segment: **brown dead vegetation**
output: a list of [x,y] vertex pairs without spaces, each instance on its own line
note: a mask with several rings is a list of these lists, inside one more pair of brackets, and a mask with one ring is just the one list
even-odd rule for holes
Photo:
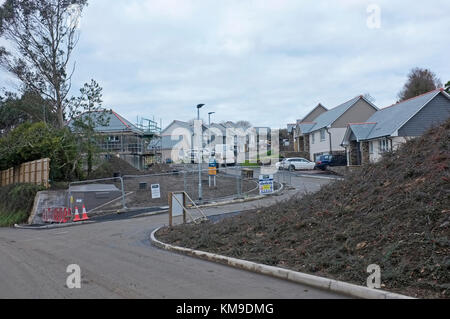
[[295,197],[267,208],[248,212],[213,224],[185,225],[161,230],[157,235],[161,240],[182,246],[221,254],[345,281],[365,286],[368,274],[366,270],[369,264],[380,264],[383,289],[416,297],[433,298],[450,298],[450,292],[450,183],[450,120],[443,125],[432,129],[423,136],[409,141],[397,151],[386,154],[380,162],[362,167],[361,171],[352,173],[343,180],[324,186],[318,193]]

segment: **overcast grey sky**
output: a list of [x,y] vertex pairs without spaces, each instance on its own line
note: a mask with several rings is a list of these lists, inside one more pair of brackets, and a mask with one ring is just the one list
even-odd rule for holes
[[[81,20],[81,38],[74,55],[77,65],[73,86],[80,87],[92,78],[96,79],[104,89],[104,105],[113,109],[134,123],[137,116],[162,118],[164,127],[174,119],[189,120],[196,115],[195,104],[206,103],[201,116],[207,120],[207,111],[216,111],[213,120],[247,120],[256,126],[283,127],[308,113],[319,102],[330,108],[361,94],[368,93],[375,98],[375,104],[381,108],[394,103],[410,69],[417,66],[432,69],[444,83],[450,80],[450,67],[449,60],[450,0],[412,1],[369,1],[361,0],[315,1],[284,0],[90,0]],[[369,4],[380,6],[381,28],[369,28],[366,20],[373,14],[366,11]]]

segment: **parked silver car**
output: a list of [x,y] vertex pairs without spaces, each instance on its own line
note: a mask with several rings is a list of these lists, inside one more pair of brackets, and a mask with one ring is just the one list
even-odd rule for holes
[[282,161],[275,164],[278,169],[284,169],[292,171],[297,170],[313,170],[315,167],[315,163],[308,160],[304,158],[287,158]]

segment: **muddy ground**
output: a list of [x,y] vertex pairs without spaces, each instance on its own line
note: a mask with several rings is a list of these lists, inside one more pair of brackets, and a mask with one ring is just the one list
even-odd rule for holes
[[[148,207],[158,205],[167,205],[169,192],[186,191],[193,200],[198,200],[198,174],[187,174],[185,178],[182,172],[177,174],[158,175],[147,177],[124,178],[125,188],[125,192],[134,192],[127,197],[127,207]],[[238,196],[238,184],[239,182],[237,178],[219,174],[216,178],[216,187],[209,187],[207,174],[202,174],[202,199],[205,201],[212,201],[229,197],[233,198]],[[253,180],[242,180],[241,192],[243,196],[257,195],[259,191],[257,188],[257,183]],[[151,184],[160,184],[161,195],[161,199],[152,199],[150,190]],[[148,183],[145,190],[140,189],[140,183]]]
[[170,166],[166,164],[159,164],[157,163],[153,164],[144,170],[139,170],[134,167],[126,161],[122,159],[113,156],[108,160],[106,160],[93,170],[86,179],[88,180],[114,177],[114,174],[119,174],[120,176],[127,175],[142,175],[149,174],[170,172],[171,170]]
[[[198,201],[198,175],[194,173],[189,173],[185,175],[181,173],[158,174],[149,176],[144,176],[124,177],[124,189],[126,196],[126,204],[128,208],[142,208],[168,205],[168,198],[169,192],[186,191],[193,201]],[[209,183],[207,174],[202,174],[202,199],[204,203],[250,197],[260,194],[257,181],[253,179],[242,179],[240,182],[237,177],[221,174],[216,175],[216,187],[209,187]],[[120,210],[122,207],[121,197],[117,200],[94,211],[95,214],[102,215]],[[160,198],[152,198],[151,184],[160,184]],[[106,181],[106,183],[114,184],[118,189],[121,189],[121,185],[119,181]],[[274,189],[279,189],[280,185],[275,182]],[[241,193],[239,196],[239,182],[240,184]],[[140,184],[145,183],[145,185]]]

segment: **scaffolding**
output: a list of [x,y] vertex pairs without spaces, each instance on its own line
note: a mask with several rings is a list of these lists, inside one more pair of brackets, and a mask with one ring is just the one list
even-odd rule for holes
[[146,118],[141,117],[137,117],[136,127],[143,131],[145,136],[160,136],[162,131],[161,127],[161,126],[163,126],[156,121],[154,117],[153,120]]
[[136,127],[142,131],[144,137],[149,142],[144,146],[146,155],[144,160],[146,167],[154,163],[161,163],[162,157],[162,140],[161,136],[162,128],[162,119],[158,125],[158,122],[154,119],[156,118],[150,119],[137,116]]

